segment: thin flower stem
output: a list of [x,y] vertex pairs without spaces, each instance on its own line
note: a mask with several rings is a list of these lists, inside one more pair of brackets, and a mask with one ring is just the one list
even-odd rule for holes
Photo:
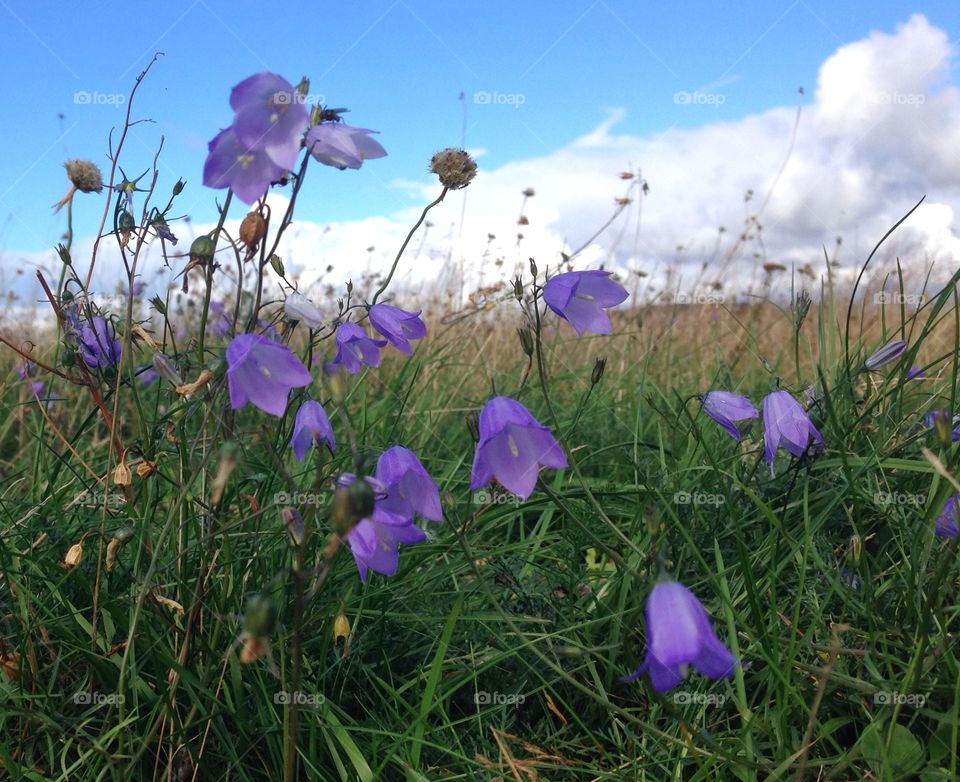
[[206,287],[204,297],[204,302],[201,312],[200,328],[198,338],[198,362],[201,367],[205,364],[205,334],[212,291],[212,282],[214,266],[214,260],[216,256],[216,246],[232,200],[233,192],[231,188],[227,193],[220,215],[220,219],[212,235],[214,250],[207,267],[205,277]]
[[423,210],[419,219],[408,233],[394,260],[391,268],[387,277],[374,295],[371,304],[376,304],[379,298],[385,291],[389,285],[398,266],[400,260],[413,235],[424,221],[428,213],[433,207],[437,205],[445,198],[448,188],[444,187],[437,199],[426,206]]

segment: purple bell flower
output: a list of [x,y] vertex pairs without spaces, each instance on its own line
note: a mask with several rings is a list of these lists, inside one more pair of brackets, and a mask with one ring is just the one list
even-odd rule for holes
[[235,86],[231,92],[230,103],[236,113],[232,127],[240,143],[249,150],[262,151],[273,164],[285,171],[294,168],[301,145],[301,139],[309,123],[309,113],[301,97],[291,83],[275,73],[262,72],[249,77]]
[[342,323],[338,328],[335,337],[338,348],[335,359],[326,366],[329,372],[337,365],[341,364],[352,374],[358,373],[363,365],[378,367],[380,363],[380,349],[387,344],[387,340],[378,340],[371,337],[358,325],[350,321]]
[[824,438],[814,425],[806,412],[790,393],[784,390],[778,390],[768,394],[762,401],[765,449],[765,457],[774,475],[773,462],[778,446],[783,446],[788,452],[797,457],[802,456],[813,443],[812,450],[821,450],[825,445]]
[[301,404],[296,415],[290,445],[296,457],[300,461],[304,460],[311,444],[316,443],[326,442],[331,450],[335,449],[334,433],[328,416],[320,403],[313,400],[307,400]]
[[947,500],[937,520],[935,529],[936,535],[950,540],[955,539],[960,531],[958,527],[958,509],[957,505],[960,495],[954,495]]
[[379,158],[387,155],[386,150],[376,141],[367,135],[378,131],[353,127],[341,122],[324,122],[310,127],[306,136],[305,145],[315,159],[324,164],[343,170],[347,168],[359,169],[365,160]]
[[603,309],[618,305],[628,297],[627,291],[611,278],[611,272],[595,270],[596,271],[577,271],[558,274],[548,280],[543,289],[543,299],[556,314],[569,322],[580,336],[589,331],[600,334],[609,334],[613,331],[611,321]]
[[913,366],[906,374],[906,379],[910,380],[915,379],[924,379],[925,377],[921,368],[917,366]]
[[498,396],[488,401],[479,416],[479,438],[472,470],[471,490],[486,486],[494,479],[514,494],[526,499],[533,493],[541,466],[563,468],[569,466],[564,452],[547,427],[543,425],[520,403],[510,397]]
[[240,334],[232,340],[226,351],[228,387],[232,409],[240,408],[251,402],[265,412],[280,417],[286,409],[289,392],[292,388],[307,386],[311,381],[310,373],[295,354],[287,347],[256,334]]
[[413,353],[409,340],[418,340],[424,337],[427,332],[426,326],[420,317],[421,310],[414,312],[404,310],[388,304],[379,303],[372,306],[369,311],[369,319],[377,331],[392,345],[397,349],[409,355]]
[[379,506],[397,515],[413,519],[415,513],[434,521],[441,521],[443,517],[440,499],[439,487],[426,470],[414,452],[400,445],[385,450],[379,458],[376,469],[376,477],[386,488],[387,496]]
[[232,126],[220,132],[209,144],[208,156],[204,164],[203,185],[213,188],[231,188],[238,198],[248,204],[252,204],[262,197],[270,184],[281,179],[287,170],[277,165],[263,149],[251,149],[242,144]]
[[741,435],[735,421],[757,418],[759,414],[757,410],[747,397],[727,391],[709,391],[703,398],[702,406],[705,413],[724,428],[735,440],[740,441]]
[[77,339],[80,355],[86,365],[91,369],[102,368],[115,365],[120,361],[121,349],[120,341],[115,338],[115,332],[112,323],[101,316],[97,315],[81,326]]
[[647,671],[656,692],[665,692],[677,686],[685,678],[689,664],[702,674],[715,679],[731,675],[737,660],[714,632],[709,616],[701,603],[687,587],[676,581],[665,581],[655,585],[646,602],[647,651],[644,662],[635,672],[621,679],[622,683],[633,681]]

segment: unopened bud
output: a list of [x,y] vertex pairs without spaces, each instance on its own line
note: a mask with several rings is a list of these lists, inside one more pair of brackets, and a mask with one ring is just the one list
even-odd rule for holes
[[211,261],[215,252],[215,244],[213,239],[207,235],[203,235],[196,238],[191,245],[189,252],[190,260],[199,264],[205,264]]
[[514,295],[517,300],[522,302],[523,296],[523,286],[522,281],[519,274],[514,281]]
[[859,564],[862,552],[862,540],[860,536],[856,534],[851,536],[849,544],[850,552],[850,557],[854,565]]
[[275,629],[277,620],[277,607],[273,600],[262,592],[250,598],[247,603],[244,618],[244,630],[255,638],[262,638],[272,635]]
[[535,279],[538,272],[538,268],[536,263],[533,257],[529,257],[529,266],[531,274]]
[[866,369],[872,371],[880,368],[896,361],[907,351],[907,343],[902,340],[893,340],[882,347],[865,360],[865,365]]
[[606,358],[601,356],[600,356],[596,358],[591,377],[591,385],[596,386],[602,378],[605,370],[606,362]]
[[183,190],[185,186],[185,180],[181,179],[178,179],[173,188],[172,192],[173,196],[179,195]]
[[57,248],[57,252],[61,260],[66,266],[70,266],[72,264],[72,260],[71,255],[69,250],[66,246],[62,244],[58,244]]
[[517,329],[517,331],[521,346],[523,351],[528,357],[532,355],[534,347],[532,332],[529,326],[524,326]]
[[152,361],[154,368],[161,377],[176,386],[183,385],[183,380],[176,368],[167,356],[162,353],[155,353]]
[[158,296],[154,296],[150,301],[154,308],[160,315],[165,316],[166,314],[166,307],[164,301]]

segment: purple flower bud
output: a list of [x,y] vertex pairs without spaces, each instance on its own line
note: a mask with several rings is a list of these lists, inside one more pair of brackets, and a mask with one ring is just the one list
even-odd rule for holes
[[907,349],[907,343],[902,340],[893,340],[882,347],[865,360],[865,365],[866,369],[872,371],[880,368],[896,361],[902,356]]
[[937,520],[935,529],[936,535],[950,540],[955,539],[960,531],[958,527],[958,510],[957,503],[960,498],[960,494],[951,497],[947,500],[942,511]]
[[115,338],[115,331],[111,322],[99,315],[93,317],[90,321],[82,325],[77,338],[79,353],[85,364],[90,368],[104,368],[115,365],[119,362],[121,353],[120,341]]
[[359,169],[365,160],[379,158],[387,155],[386,150],[376,141],[367,135],[378,131],[353,127],[341,122],[323,122],[310,128],[306,136],[305,145],[315,159],[324,164],[343,170],[347,168]]
[[771,475],[774,475],[773,462],[778,446],[782,446],[795,457],[801,457],[812,445],[812,450],[821,450],[825,445],[823,437],[813,424],[808,415],[790,393],[784,390],[777,390],[767,395],[762,403],[763,415],[765,450],[765,457],[771,469]]
[[921,368],[914,365],[906,374],[906,379],[910,380],[915,379],[924,379],[925,377]]
[[689,589],[677,581],[665,581],[655,585],[646,602],[647,651],[644,662],[635,672],[620,680],[624,682],[633,681],[648,671],[654,688],[657,692],[665,692],[680,684],[686,674],[686,667],[691,665],[702,674],[715,679],[731,675],[737,660],[714,632],[709,616],[701,603]]
[[289,392],[292,388],[306,386],[311,382],[311,375],[298,358],[289,348],[256,334],[241,334],[234,338],[226,350],[228,386],[232,409],[238,409],[251,402],[265,412],[277,416],[282,416],[286,408]]
[[370,337],[359,325],[349,321],[341,324],[337,330],[335,338],[338,346],[338,350],[334,360],[327,365],[328,372],[332,372],[336,365],[341,364],[352,374],[358,373],[363,365],[377,367],[380,363],[380,353],[379,349],[387,344],[387,340],[377,340]]
[[422,310],[412,312],[387,304],[379,303],[372,306],[369,311],[369,318],[374,327],[389,343],[402,352],[409,355],[413,352],[409,340],[418,340],[424,337],[427,332],[426,326],[419,316]]
[[540,423],[522,404],[508,397],[499,396],[489,400],[479,415],[479,438],[472,470],[471,490],[486,486],[494,479],[513,493],[525,499],[533,492],[541,465],[558,469],[569,466],[564,452],[548,428]]
[[936,431],[941,440],[945,442],[952,442],[960,441],[960,416],[952,416],[948,410],[940,409],[928,412],[924,417],[923,421],[926,426]]
[[705,413],[724,428],[733,438],[739,442],[741,438],[740,431],[734,422],[747,419],[758,418],[759,413],[747,397],[730,392],[719,390],[709,392],[704,396],[702,405]]
[[306,297],[299,293],[295,292],[286,297],[284,304],[284,310],[287,317],[291,320],[302,322],[312,329],[319,328],[323,319],[322,314],[318,307]]
[[297,459],[303,461],[311,444],[315,443],[326,442],[332,451],[335,447],[335,442],[333,430],[327,414],[319,402],[312,400],[307,400],[301,404],[296,416],[290,445]]
[[576,271],[556,275],[547,282],[543,289],[543,299],[556,314],[569,322],[581,337],[587,331],[602,334],[611,334],[612,328],[609,316],[602,310],[618,305],[628,297],[627,291],[611,278],[611,272],[603,271]]

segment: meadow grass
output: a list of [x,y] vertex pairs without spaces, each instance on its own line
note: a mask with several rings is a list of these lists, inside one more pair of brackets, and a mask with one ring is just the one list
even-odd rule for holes
[[[249,408],[231,412],[221,379],[186,399],[161,380],[145,388],[130,374],[139,358],[101,386],[132,474],[118,485],[111,436],[89,389],[53,383],[61,399],[47,406],[32,396],[9,364],[4,374],[0,559],[1,765],[9,779],[279,779],[294,745],[303,779],[464,779],[468,780],[865,779],[956,779],[958,763],[957,544],[934,537],[935,519],[949,494],[958,451],[921,423],[925,411],[956,407],[957,312],[951,286],[902,323],[896,307],[855,318],[849,358],[844,349],[846,304],[827,297],[800,328],[772,302],[729,307],[645,307],[616,313],[613,336],[579,338],[557,318],[541,329],[543,371],[514,334],[523,312],[512,297],[482,315],[436,324],[411,359],[391,358],[324,403],[351,444],[296,463],[289,453],[290,414],[276,422]],[[443,491],[445,521],[428,524],[429,541],[401,548],[400,572],[361,584],[349,555],[335,557],[320,581],[331,531],[331,475],[354,468],[356,455],[397,443],[417,451]],[[617,681],[643,660],[645,598],[661,569],[685,583],[707,605],[720,636],[743,663],[731,678],[713,681],[694,673],[669,694]],[[494,391],[521,399],[559,437],[576,467],[542,473],[539,488],[526,502],[496,489],[468,489],[473,443],[465,422]],[[819,390],[810,411],[828,442],[825,453],[797,460],[780,454],[774,478],[763,460],[760,421],[754,421],[739,445],[699,410],[698,393],[721,387],[759,398],[777,383],[798,393],[809,382]],[[278,615],[254,662],[244,663],[244,615],[253,596]],[[869,350],[903,333],[910,351],[895,365],[870,374],[857,371]],[[297,500],[313,535],[294,546],[280,516],[284,499]],[[292,684],[296,626],[302,667]],[[912,364],[927,365],[924,379],[905,379]],[[82,557],[68,568],[64,557],[82,541]],[[591,382],[597,355],[607,358],[601,379]],[[108,572],[105,549],[122,539]],[[144,458],[156,467],[142,478],[135,470]],[[57,347],[38,353],[53,363]]]

